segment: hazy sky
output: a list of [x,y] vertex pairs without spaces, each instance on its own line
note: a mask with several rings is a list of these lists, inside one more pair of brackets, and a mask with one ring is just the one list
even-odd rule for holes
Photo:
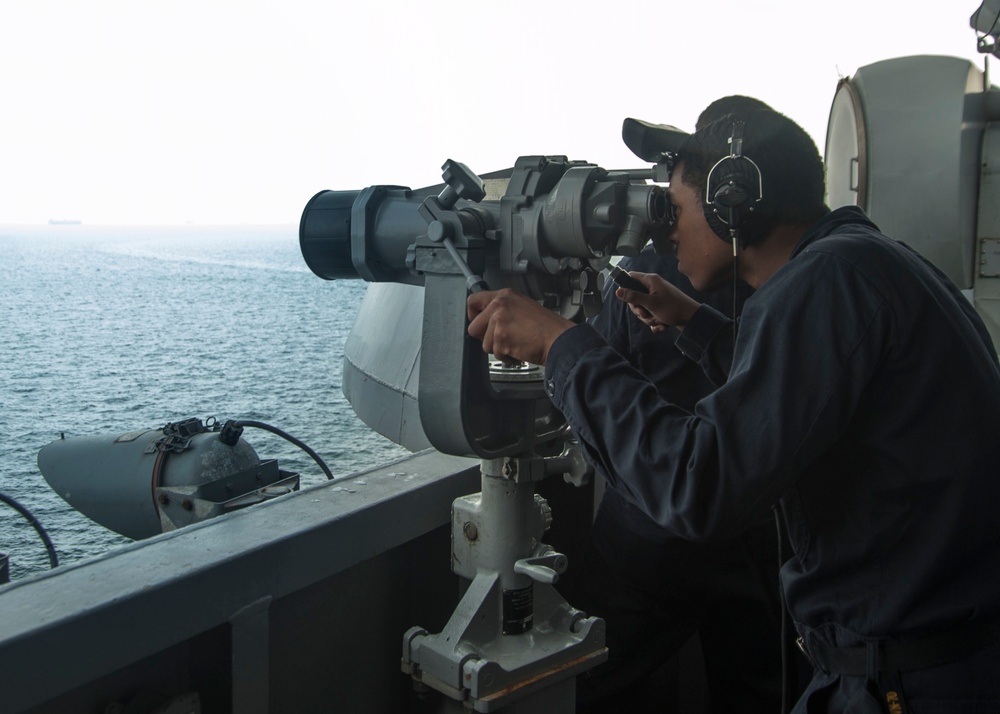
[[754,94],[800,122],[823,149],[828,111],[839,78],[875,61],[914,53],[964,57],[982,66],[969,20],[979,0],[711,0],[627,0],[612,12],[611,3],[582,0],[506,0],[490,4],[467,0],[326,2],[206,0],[153,3],[147,0],[10,0],[0,11],[0,223],[44,222],[52,218],[75,218],[90,223],[296,223],[306,201],[319,189],[355,189],[376,183],[422,187],[440,182],[440,164],[451,157],[482,173],[511,166],[519,154],[562,154],[617,169],[639,166],[620,140],[621,119],[631,116],[691,129],[698,113],[710,100],[731,93]]

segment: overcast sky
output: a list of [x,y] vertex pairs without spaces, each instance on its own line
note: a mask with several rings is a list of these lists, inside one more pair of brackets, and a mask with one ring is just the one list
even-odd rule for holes
[[511,166],[519,154],[561,154],[616,169],[639,165],[619,139],[622,119],[630,116],[691,129],[698,113],[710,100],[733,92],[757,96],[801,123],[823,151],[827,117],[838,79],[871,62],[902,55],[939,54],[964,57],[982,66],[969,20],[979,0],[740,0],[631,0],[616,4],[583,0],[506,0],[490,4],[472,0],[279,2],[103,0],[10,0],[0,11],[0,223],[43,223],[52,218],[76,218],[88,223],[296,223],[306,201],[320,189],[358,189],[375,183],[422,187],[440,182],[440,164],[451,157],[482,173]]

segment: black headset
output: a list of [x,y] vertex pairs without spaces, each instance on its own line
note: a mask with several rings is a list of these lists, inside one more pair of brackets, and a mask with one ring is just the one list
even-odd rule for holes
[[734,250],[740,246],[752,243],[759,237],[755,229],[755,211],[762,198],[762,179],[760,169],[754,161],[742,154],[744,122],[738,120],[733,122],[731,135],[729,139],[730,154],[719,160],[709,171],[703,196],[703,209],[709,225],[722,240],[734,244]]

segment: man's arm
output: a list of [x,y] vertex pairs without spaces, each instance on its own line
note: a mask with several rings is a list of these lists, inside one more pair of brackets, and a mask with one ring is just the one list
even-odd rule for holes
[[[662,398],[654,386],[611,349],[589,326],[577,326],[562,333],[549,350],[545,378],[551,399],[563,413],[597,465],[629,499],[662,526],[688,539],[732,536],[767,516],[771,507],[803,470],[823,455],[846,428],[891,331],[879,296],[863,282],[829,275],[845,266],[835,263],[812,268],[802,280],[789,281],[747,310],[745,327],[730,380],[688,412]],[[812,276],[827,274],[831,282],[821,290],[803,290],[804,284],[816,285]],[[801,321],[802,313],[831,318]]]

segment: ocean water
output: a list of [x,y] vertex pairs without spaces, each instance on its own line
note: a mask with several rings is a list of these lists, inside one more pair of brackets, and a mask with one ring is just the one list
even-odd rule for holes
[[[300,254],[296,226],[181,227],[95,227],[83,225],[0,226],[0,490],[30,509],[47,530],[63,564],[99,555],[130,541],[77,513],[50,489],[36,466],[37,450],[60,436],[115,435],[193,417],[258,419],[286,431],[316,450],[338,478],[408,453],[360,422],[340,391],[343,346],[367,286],[362,280],[322,281],[307,268]],[[0,502],[0,551],[10,555],[12,581],[50,567],[44,545],[31,525],[15,511]],[[300,472],[303,487],[327,480],[312,458],[284,439],[250,427],[243,434],[262,459],[275,458],[283,469]]]

